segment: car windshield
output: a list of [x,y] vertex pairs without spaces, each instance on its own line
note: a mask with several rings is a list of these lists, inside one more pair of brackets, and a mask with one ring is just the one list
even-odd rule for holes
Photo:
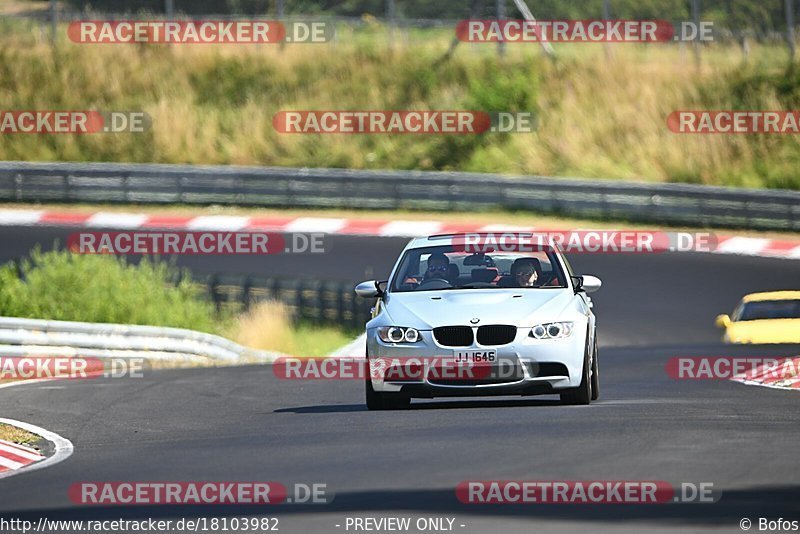
[[567,287],[566,279],[554,252],[550,247],[544,247],[532,252],[499,252],[471,253],[460,250],[454,250],[454,246],[435,246],[408,250],[403,257],[391,284],[391,290],[397,292],[470,289],[521,288],[536,288],[547,289]]
[[800,300],[771,300],[767,301],[757,301],[745,303],[734,316],[733,321],[747,321],[767,319],[796,319],[800,318]]

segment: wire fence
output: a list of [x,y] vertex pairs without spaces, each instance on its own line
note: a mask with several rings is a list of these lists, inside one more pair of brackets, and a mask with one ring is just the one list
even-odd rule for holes
[[[713,0],[689,0],[684,7],[673,5],[659,6],[662,11],[615,0],[599,0],[588,5],[582,2],[526,2],[522,0],[483,0],[438,2],[382,0],[366,0],[358,2],[337,2],[282,0],[61,0],[50,0],[48,7],[33,8],[12,13],[0,14],[0,18],[26,18],[39,23],[43,32],[49,28],[53,42],[57,41],[58,23],[84,19],[116,20],[153,18],[160,19],[190,18],[223,20],[257,16],[281,20],[313,18],[353,28],[380,25],[386,28],[389,47],[399,42],[409,42],[408,29],[453,28],[460,19],[499,19],[528,18],[530,13],[540,20],[573,18],[590,19],[660,19],[698,23],[708,19],[714,21],[714,42],[737,42],[747,52],[750,42],[783,43],[788,47],[790,58],[795,58],[796,40],[795,14],[799,0],[768,0],[765,4],[741,2],[739,6],[729,1]],[[699,32],[692,43],[695,53],[699,56],[703,44]],[[505,49],[502,40],[496,47],[501,56]]]

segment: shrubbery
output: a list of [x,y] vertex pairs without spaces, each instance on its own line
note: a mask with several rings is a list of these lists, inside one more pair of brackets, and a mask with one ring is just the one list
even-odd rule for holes
[[11,262],[0,267],[0,316],[89,322],[134,324],[186,328],[225,336],[251,348],[283,352],[301,356],[322,356],[345,344],[359,333],[332,325],[296,324],[285,306],[275,301],[263,302],[238,316],[233,309],[219,314],[206,294],[205,288],[196,284],[170,264],[145,258],[136,264],[126,262],[123,258],[107,255],[79,255],[64,251],[43,252],[37,249],[18,265]]
[[128,264],[124,259],[106,255],[75,255],[65,251],[42,252],[36,249],[18,266],[12,263],[0,267],[0,315],[29,318],[167,326],[187,328],[213,333],[220,333],[220,320],[212,303],[205,297],[203,289],[186,278],[176,284],[177,274],[174,268],[163,262],[144,259],[136,265]]

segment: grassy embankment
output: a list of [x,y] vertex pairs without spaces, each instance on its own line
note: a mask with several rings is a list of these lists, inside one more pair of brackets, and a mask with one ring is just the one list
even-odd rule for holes
[[[800,188],[800,135],[675,135],[665,125],[670,111],[685,109],[797,109],[800,104],[800,69],[786,70],[784,50],[778,46],[755,46],[747,59],[737,47],[716,45],[705,48],[702,67],[696,71],[690,48],[673,45],[612,44],[608,59],[601,44],[555,45],[560,58],[554,63],[542,57],[536,44],[509,45],[506,58],[498,61],[494,45],[460,45],[450,61],[440,61],[451,37],[446,30],[411,31],[390,51],[383,27],[376,25],[356,31],[341,29],[335,43],[321,45],[173,46],[79,45],[63,40],[54,51],[38,27],[25,28],[17,21],[0,33],[0,97],[6,109],[54,109],[145,110],[153,119],[153,128],[146,134],[5,136],[0,146],[0,159],[207,163],[368,168],[443,169],[782,188]],[[529,134],[489,134],[477,136],[393,135],[282,135],[275,132],[271,122],[276,111],[293,109],[457,109],[533,111],[538,114],[539,131]]]
[[176,285],[175,269],[166,263],[143,260],[136,265],[126,263],[124,259],[105,255],[75,255],[65,251],[44,253],[33,251],[30,259],[22,263],[21,274],[12,263],[0,267],[0,315],[30,318],[166,326],[192,329],[228,337],[251,348],[277,351],[299,356],[324,355],[348,342],[353,334],[330,326],[294,323],[285,306],[277,302],[265,302],[253,307],[247,313],[218,312],[206,296],[205,290],[185,277]]

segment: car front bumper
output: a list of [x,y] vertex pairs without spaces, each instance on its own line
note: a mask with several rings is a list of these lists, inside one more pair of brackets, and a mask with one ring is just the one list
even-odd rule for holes
[[[373,389],[380,392],[402,392],[414,397],[524,395],[555,393],[580,386],[587,345],[587,324],[575,327],[570,337],[559,339],[538,340],[528,336],[528,329],[518,329],[517,335],[512,343],[500,346],[483,346],[475,344],[469,347],[443,347],[434,340],[431,331],[420,331],[421,341],[411,344],[397,344],[385,343],[378,338],[376,329],[368,329],[367,334],[367,351],[368,357],[373,367],[378,359],[406,361],[417,360],[424,362],[453,360],[455,351],[496,351],[498,375],[490,380],[443,379],[435,374],[394,380],[390,377],[386,378],[379,373],[370,373]],[[509,372],[509,366],[516,366],[516,373]]]

